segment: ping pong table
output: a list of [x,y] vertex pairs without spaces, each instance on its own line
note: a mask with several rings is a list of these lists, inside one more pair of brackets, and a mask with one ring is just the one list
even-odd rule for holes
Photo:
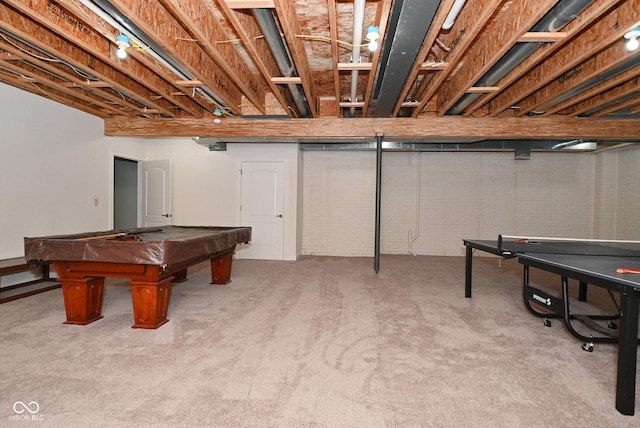
[[[636,381],[639,309],[640,295],[640,246],[635,246],[629,241],[591,241],[571,240],[545,241],[535,238],[506,240],[499,235],[497,241],[462,239],[466,248],[465,265],[465,297],[471,298],[473,254],[476,249],[507,259],[517,258],[524,268],[523,281],[523,296],[527,309],[539,316],[562,318],[569,332],[576,337],[593,342],[618,343],[618,360],[616,394],[616,410],[625,415],[634,415]],[[619,293],[619,303],[615,303],[619,313],[614,315],[581,315],[571,313],[568,283],[569,279],[578,280],[580,285],[579,300],[586,300],[587,285],[602,287],[613,297],[612,292]],[[561,280],[562,297],[553,296],[531,285],[528,278],[530,267],[559,275]],[[572,327],[571,321],[576,319],[605,335],[601,337],[583,336]],[[600,327],[595,321],[603,319],[620,322],[617,330]],[[532,306],[532,302],[544,308],[543,312],[538,311]],[[587,343],[584,350],[592,350]]]

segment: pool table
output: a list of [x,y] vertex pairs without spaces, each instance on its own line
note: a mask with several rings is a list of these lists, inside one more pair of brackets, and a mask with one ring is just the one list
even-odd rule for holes
[[105,278],[130,278],[134,318],[133,328],[155,329],[166,323],[172,283],[186,280],[188,267],[210,259],[212,284],[224,284],[230,282],[232,259],[237,245],[251,241],[251,227],[159,226],[124,230],[123,229],[58,236],[24,238],[25,257],[31,264],[52,263],[57,273],[62,286],[67,320],[65,324],[86,325],[102,318],[101,313]]

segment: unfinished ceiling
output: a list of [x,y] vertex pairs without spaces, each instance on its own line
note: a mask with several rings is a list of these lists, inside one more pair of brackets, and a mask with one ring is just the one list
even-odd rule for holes
[[[369,141],[376,135],[408,142],[450,143],[529,139],[581,141],[637,142],[640,135],[640,50],[628,51],[624,35],[640,25],[640,0],[377,0],[164,0],[154,1],[124,0],[0,1],[0,81],[105,119],[106,135],[149,136],[204,136],[221,141],[294,142]],[[369,50],[368,27],[379,27],[378,50]],[[129,43],[126,59],[117,56],[119,34]]]

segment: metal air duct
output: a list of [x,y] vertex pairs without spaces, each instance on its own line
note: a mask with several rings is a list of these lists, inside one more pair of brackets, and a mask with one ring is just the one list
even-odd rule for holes
[[[353,38],[352,63],[360,63],[362,37],[364,22],[365,0],[354,0],[353,25]],[[359,74],[357,70],[352,70],[351,75],[351,85],[350,102],[357,102],[357,96],[358,78]],[[355,107],[351,107],[350,112],[351,117],[355,117]]]
[[[122,33],[134,40],[138,40],[149,48],[147,53],[181,78],[185,80],[194,80],[194,75],[187,70],[184,66],[177,61],[150,37],[126,17],[107,0],[80,0],[81,3],[117,29]],[[219,106],[224,107],[223,101],[213,92],[207,88],[199,87],[194,89],[205,97],[215,101]]]
[[[276,22],[275,18],[271,9],[266,9],[258,8],[253,10],[254,15],[269,47],[273,55],[280,72],[284,77],[297,76],[290,53],[286,45],[282,39],[281,33]],[[309,111],[307,103],[300,85],[289,83],[288,87],[297,109],[300,117],[309,117]]]
[[640,63],[640,55],[635,55],[630,57],[625,61],[605,72],[584,82],[583,83],[568,91],[537,107],[537,110],[545,111],[551,107],[567,100],[578,94],[596,86],[611,79],[617,75],[629,70],[639,65]]
[[[527,57],[540,47],[543,43],[533,42],[528,43],[518,43],[514,46],[482,77],[472,86],[482,87],[489,86],[493,86]],[[558,31],[568,23],[575,18],[594,1],[592,0],[563,0],[557,4],[530,30],[533,32],[554,32]],[[460,115],[474,101],[483,94],[477,93],[463,95],[455,105],[448,110],[447,115]]]
[[403,89],[410,74],[431,24],[440,4],[440,0],[394,0],[388,30],[385,35],[385,41],[374,96],[377,100],[373,117],[390,117],[400,99]]

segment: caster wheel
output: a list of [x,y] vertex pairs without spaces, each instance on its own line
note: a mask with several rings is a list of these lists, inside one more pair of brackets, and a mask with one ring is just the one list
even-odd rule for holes
[[585,351],[589,352],[593,352],[594,346],[594,344],[592,343],[586,343],[582,345],[582,349]]
[[614,321],[610,320],[607,323],[608,328],[613,329],[611,330],[615,330],[617,329],[617,325]]
[[543,322],[545,327],[551,327],[551,321],[549,319],[545,318]]

